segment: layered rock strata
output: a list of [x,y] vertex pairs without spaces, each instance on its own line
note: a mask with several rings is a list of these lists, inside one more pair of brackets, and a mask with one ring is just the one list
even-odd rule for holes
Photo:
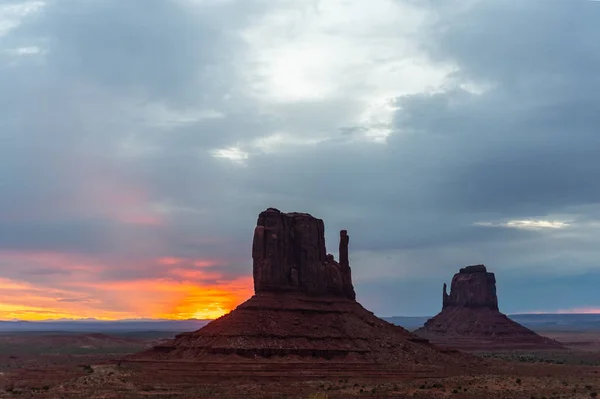
[[499,311],[496,289],[496,281],[494,273],[488,272],[484,265],[476,265],[463,268],[453,276],[449,295],[447,291],[447,285],[443,285],[442,311],[425,323],[423,327],[415,331],[416,334],[433,342],[442,345],[462,349],[479,349],[483,350],[499,348],[516,349],[561,348],[561,344],[555,341],[537,334],[531,330],[515,322]]

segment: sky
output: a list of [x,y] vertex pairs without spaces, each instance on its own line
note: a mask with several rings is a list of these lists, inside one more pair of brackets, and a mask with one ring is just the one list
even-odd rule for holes
[[3,0],[0,9],[0,319],[88,318],[216,318],[252,295],[251,241],[258,213],[269,207],[310,213],[325,220],[327,249],[337,257],[339,229],[349,230],[350,260],[359,302],[379,315],[431,316],[441,310],[442,286],[464,265],[483,263],[496,274],[500,307],[503,312],[600,312],[600,158],[600,74],[600,3],[591,1],[391,0]]

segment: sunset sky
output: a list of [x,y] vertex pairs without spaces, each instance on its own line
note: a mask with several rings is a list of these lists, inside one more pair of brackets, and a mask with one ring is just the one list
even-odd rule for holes
[[258,213],[268,207],[310,213],[325,220],[328,250],[336,255],[339,229],[349,229],[350,260],[359,302],[379,315],[432,315],[441,308],[442,287],[462,265],[484,263],[497,275],[500,309],[507,313],[600,310],[600,2],[528,0],[54,0],[24,1],[0,1],[0,319],[93,318],[209,318],[221,315],[252,295],[251,240]]

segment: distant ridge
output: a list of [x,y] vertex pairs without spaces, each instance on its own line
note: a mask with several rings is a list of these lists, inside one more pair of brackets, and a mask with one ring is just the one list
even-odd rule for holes
[[[70,320],[51,319],[37,321],[15,320],[0,320],[0,332],[37,331],[99,332],[122,331],[158,331],[181,332],[193,330],[208,324],[211,320],[207,319],[191,319],[181,320],[159,319],[140,319],[104,320],[74,319]],[[520,313],[508,315],[509,318],[533,330],[577,331],[582,330],[600,330],[600,314],[580,313]],[[414,330],[421,327],[431,316],[391,316],[381,318],[396,325],[401,326],[409,330]]]
[[182,332],[200,328],[207,324],[211,320],[200,320],[196,319],[184,320],[158,320],[147,319],[143,320],[119,320],[113,321],[91,320],[66,320],[24,321],[0,321],[0,333],[5,332],[33,332],[37,331],[42,332],[48,331],[81,332],[118,332],[151,331]]

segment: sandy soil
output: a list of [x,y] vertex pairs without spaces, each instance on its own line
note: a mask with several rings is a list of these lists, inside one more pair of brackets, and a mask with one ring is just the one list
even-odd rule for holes
[[[479,366],[459,368],[399,366],[383,368],[374,364],[358,364],[337,361],[316,363],[240,362],[233,361],[207,362],[192,362],[118,361],[125,350],[122,341],[106,341],[95,353],[73,354],[73,348],[79,345],[55,339],[53,354],[34,356],[27,353],[18,353],[18,347],[14,346],[12,355],[0,352],[0,398],[152,398],[352,398],[357,397],[380,398],[470,398],[475,399],[498,398],[591,398],[600,393],[600,352],[573,349],[557,352],[478,352],[488,360],[486,367]],[[143,339],[136,342],[127,341],[131,352],[149,343]],[[572,342],[588,342],[591,336],[579,335],[570,336]],[[598,365],[590,365],[596,360]]]

